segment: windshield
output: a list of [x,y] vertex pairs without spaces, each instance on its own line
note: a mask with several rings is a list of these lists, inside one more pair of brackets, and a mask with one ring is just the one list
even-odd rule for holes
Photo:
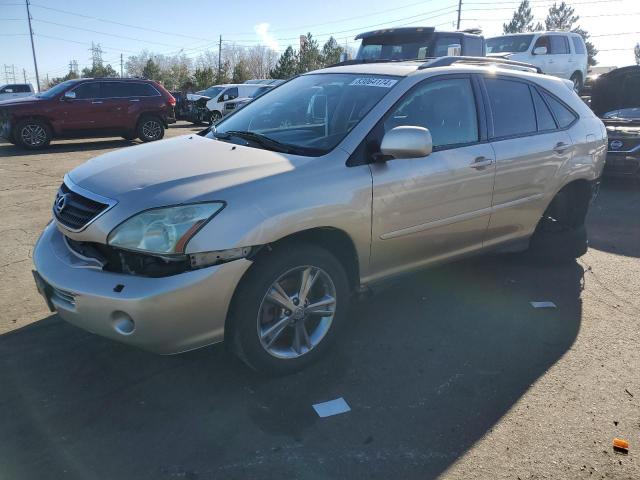
[[52,98],[59,94],[63,92],[68,88],[77,83],[77,80],[69,80],[56,85],[45,91],[37,94],[36,97],[43,98]]
[[533,35],[511,35],[509,36],[503,36],[487,39],[486,46],[487,53],[519,53],[527,51],[533,39]]
[[215,97],[223,91],[225,87],[220,87],[212,86],[203,91],[199,92],[198,94],[211,98]]
[[356,59],[361,60],[373,60],[378,59],[397,60],[423,59],[433,56],[432,49],[433,34],[414,35],[386,35],[364,39],[356,55]]
[[[206,135],[209,138],[228,138],[227,132],[249,132],[260,135],[288,147],[290,151],[300,151],[307,155],[318,156],[330,152],[351,130],[399,81],[399,77],[380,75],[348,74],[308,74],[296,78],[266,93],[225,119]],[[247,141],[248,146],[256,146],[252,142]]]

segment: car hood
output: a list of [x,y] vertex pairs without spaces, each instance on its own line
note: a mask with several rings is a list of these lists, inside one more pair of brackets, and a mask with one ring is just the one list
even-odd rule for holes
[[122,202],[135,202],[141,209],[156,206],[217,199],[218,192],[226,188],[251,182],[261,178],[293,170],[293,162],[304,158],[256,148],[247,147],[204,137],[194,134],[122,149],[96,157],[70,172],[68,177],[77,185],[91,192]]
[[613,70],[598,77],[593,84],[591,94],[591,107],[597,116],[608,122],[623,121],[637,122],[640,117],[638,113],[640,109],[640,66],[631,66]]
[[39,98],[33,95],[32,96],[20,97],[4,100],[0,101],[0,108],[10,106],[29,105],[45,101],[48,99]]

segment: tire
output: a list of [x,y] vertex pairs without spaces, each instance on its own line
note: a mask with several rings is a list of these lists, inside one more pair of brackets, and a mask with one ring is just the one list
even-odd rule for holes
[[578,72],[574,72],[570,78],[574,85],[574,89],[577,93],[581,93],[580,92],[584,86],[584,81],[581,74]]
[[39,120],[23,120],[17,124],[13,132],[13,139],[15,140],[16,144],[30,150],[35,150],[45,148],[49,145],[52,138],[52,131],[48,124]]
[[137,134],[139,139],[144,142],[149,142],[159,140],[163,138],[165,130],[162,121],[157,116],[144,116],[138,121]]
[[544,213],[537,226],[535,231],[530,240],[529,253],[535,260],[552,263],[561,263],[573,261],[586,253],[588,248],[588,238],[585,223],[586,214],[588,209],[588,198],[584,201],[575,201],[576,196],[569,190],[559,192]]
[[[324,249],[311,245],[302,245],[276,250],[258,260],[238,287],[231,309],[229,326],[235,352],[248,366],[257,371],[271,375],[285,375],[301,370],[321,357],[335,340],[345,322],[349,304],[349,286],[344,268],[334,256]],[[305,272],[314,281],[307,296],[301,292]],[[311,313],[303,305],[328,314],[324,316]],[[276,281],[285,296],[279,295],[276,289]],[[306,297],[306,303],[300,301]]]
[[222,114],[218,111],[213,111],[212,113],[211,111],[210,124],[214,125],[222,119]]

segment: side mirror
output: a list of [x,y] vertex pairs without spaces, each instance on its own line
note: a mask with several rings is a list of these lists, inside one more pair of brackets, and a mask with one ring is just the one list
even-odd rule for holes
[[535,55],[546,55],[547,53],[547,47],[545,46],[542,46],[534,48],[533,53]]
[[462,46],[459,44],[449,44],[447,48],[447,56],[460,56],[462,51]]
[[419,158],[431,155],[433,146],[431,134],[427,128],[416,126],[398,126],[385,133],[381,143],[380,151],[384,158],[403,159]]
[[66,91],[63,97],[66,100],[71,100],[76,99],[76,93],[73,91]]

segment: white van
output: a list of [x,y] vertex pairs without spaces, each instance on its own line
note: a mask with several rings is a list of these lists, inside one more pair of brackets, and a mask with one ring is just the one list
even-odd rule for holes
[[[217,91],[216,93],[206,104],[207,109],[211,112],[211,118],[213,123],[214,123],[221,119],[224,113],[224,107],[226,102],[239,98],[243,98],[250,97],[257,90],[265,86],[261,84],[223,84],[215,87]],[[207,89],[208,91],[212,89]]]
[[535,32],[504,35],[487,39],[486,44],[487,56],[502,57],[535,65],[541,68],[544,73],[566,79],[570,79],[574,84],[574,88],[577,92],[583,87],[587,74],[588,58],[585,44],[583,39],[579,34],[570,32],[552,32]]

